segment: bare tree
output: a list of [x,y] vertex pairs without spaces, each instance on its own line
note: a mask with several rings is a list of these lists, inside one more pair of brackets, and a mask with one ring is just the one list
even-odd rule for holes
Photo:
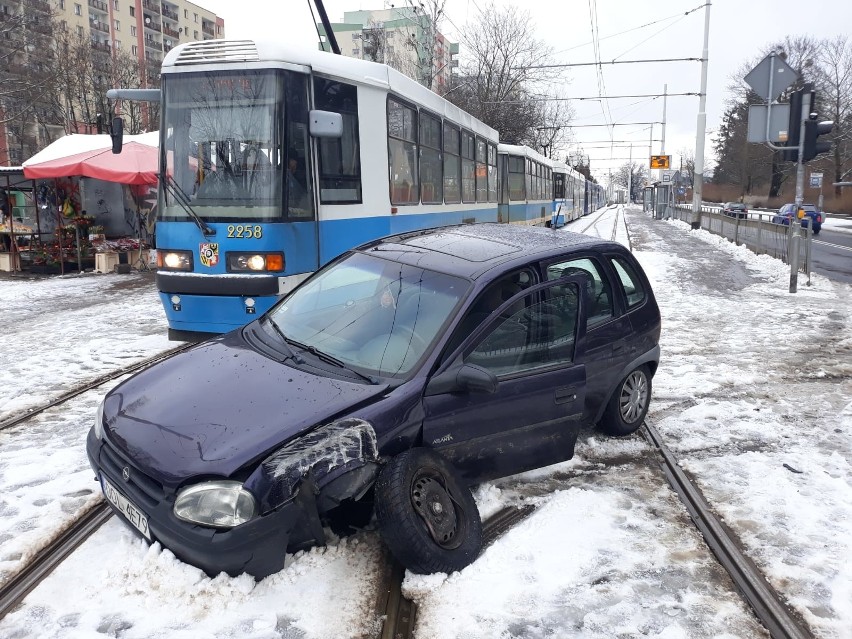
[[[822,42],[816,52],[814,71],[819,108],[824,119],[833,120],[834,126],[830,138],[832,145],[830,161],[835,183],[842,181],[852,158],[852,43],[845,34]],[[835,187],[835,196],[839,197],[841,193],[840,187]]]
[[648,175],[647,170],[644,164],[633,162],[626,162],[618,170],[612,173],[612,184],[619,185],[628,188],[632,187],[632,191],[629,195],[631,201],[637,199],[637,195]]
[[468,57],[464,62],[457,82],[447,93],[445,97],[499,131],[501,140],[515,144],[527,143],[534,145],[540,138],[539,130],[567,122],[555,123],[547,117],[550,112],[543,101],[538,101],[533,91],[536,87],[553,85],[560,74],[556,71],[540,67],[551,62],[551,49],[535,36],[535,27],[528,11],[523,11],[512,5],[498,7],[491,3],[481,9],[474,23],[466,25],[462,32],[462,38]]

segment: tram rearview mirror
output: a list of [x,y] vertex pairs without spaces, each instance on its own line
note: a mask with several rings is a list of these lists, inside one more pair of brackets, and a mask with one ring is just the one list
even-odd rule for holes
[[112,121],[110,133],[112,144],[112,153],[117,154],[121,153],[123,145],[123,121],[121,117],[115,117]]
[[311,110],[309,114],[310,122],[310,135],[315,137],[341,138],[343,132],[342,115],[338,113],[320,110]]

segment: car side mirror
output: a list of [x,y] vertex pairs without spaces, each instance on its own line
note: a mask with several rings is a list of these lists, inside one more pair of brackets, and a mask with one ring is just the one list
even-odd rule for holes
[[456,365],[432,378],[426,388],[425,395],[430,396],[448,393],[469,392],[495,393],[498,387],[498,381],[495,375],[489,371],[479,366],[471,364]]
[[314,137],[327,138],[342,138],[343,132],[342,115],[338,113],[320,110],[311,110],[309,114],[310,128],[310,135]]
[[123,147],[123,119],[120,117],[115,117],[112,121],[110,134],[112,142],[112,154],[120,154]]

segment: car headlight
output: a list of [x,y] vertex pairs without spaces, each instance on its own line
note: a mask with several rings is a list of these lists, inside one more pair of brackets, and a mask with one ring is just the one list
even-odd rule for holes
[[94,435],[98,440],[102,440],[104,435],[103,421],[104,407],[106,396],[103,397],[97,408],[96,413],[94,424]]
[[187,522],[218,528],[232,528],[248,521],[256,514],[256,503],[253,495],[243,488],[242,482],[222,480],[220,481],[210,481],[186,487],[179,492],[173,510],[176,517]]

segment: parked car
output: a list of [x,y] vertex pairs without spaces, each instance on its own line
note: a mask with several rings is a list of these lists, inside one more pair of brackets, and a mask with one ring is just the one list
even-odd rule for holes
[[738,218],[748,218],[748,210],[746,204],[739,202],[728,202],[723,204],[722,214]]
[[814,235],[819,234],[824,219],[824,215],[814,204],[802,204],[800,208],[803,210],[803,215],[798,215],[796,204],[789,203],[782,206],[779,210],[777,214],[773,216],[771,223],[789,225],[791,219],[801,219],[801,225],[806,228],[810,222],[812,225],[812,231]]
[[482,544],[481,522],[469,485],[570,459],[580,427],[597,424],[612,436],[634,433],[646,417],[659,358],[660,313],[648,280],[632,254],[616,243],[573,233],[496,224],[476,224],[402,234],[363,244],[321,269],[261,317],[242,328],[196,345],[127,379],[105,396],[87,440],[88,457],[109,503],[149,542],[158,541],[181,559],[212,574],[249,572],[259,578],[283,569],[285,553],[324,543],[324,526],[361,517],[375,526],[401,564],[418,573],[457,571],[476,559]]

